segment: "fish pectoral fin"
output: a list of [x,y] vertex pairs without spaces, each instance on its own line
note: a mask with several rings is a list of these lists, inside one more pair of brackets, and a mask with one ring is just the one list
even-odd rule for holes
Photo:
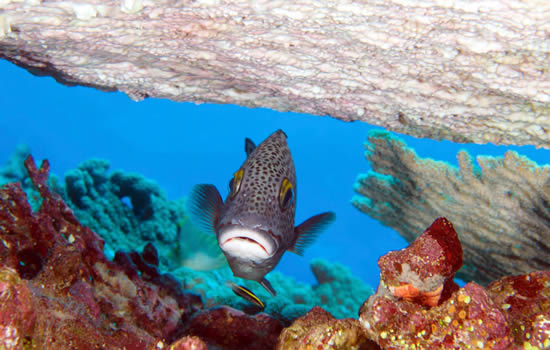
[[187,208],[187,211],[192,222],[202,230],[208,233],[215,233],[215,231],[219,214],[223,205],[223,201],[218,191],[214,185],[208,184],[200,184],[194,186],[189,197]]
[[273,288],[269,281],[264,277],[259,283],[273,296],[276,296],[276,292]]
[[312,217],[308,219],[296,227],[295,228],[296,239],[293,245],[289,250],[290,251],[297,254],[301,256],[304,254],[304,250],[311,244],[312,244],[319,234],[329,225],[334,221],[336,216],[333,212],[325,212]]
[[245,138],[245,151],[248,158],[252,152],[253,152],[256,147],[255,143],[249,138]]

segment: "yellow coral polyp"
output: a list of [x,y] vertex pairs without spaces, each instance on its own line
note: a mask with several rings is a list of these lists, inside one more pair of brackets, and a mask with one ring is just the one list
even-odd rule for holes
[[456,309],[454,305],[451,305],[448,310],[449,313],[452,314],[456,311]]

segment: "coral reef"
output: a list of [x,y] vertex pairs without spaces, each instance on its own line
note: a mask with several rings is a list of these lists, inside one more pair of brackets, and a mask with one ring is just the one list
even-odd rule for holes
[[[47,184],[49,168],[47,160],[37,169],[30,155],[25,162],[29,177],[42,199],[39,209],[33,212],[20,185],[12,183],[0,187],[0,346],[11,349],[39,348],[74,349],[109,348],[199,350],[210,348],[223,350],[244,349],[409,349],[540,349],[550,347],[550,271],[539,271],[519,276],[506,277],[485,287],[470,282],[460,289],[451,281],[462,262],[462,250],[453,226],[446,218],[439,218],[406,249],[380,257],[381,281],[376,294],[369,297],[359,310],[359,319],[336,319],[321,307],[315,307],[285,329],[285,323],[292,319],[251,310],[242,311],[220,304],[219,300],[209,299],[211,290],[227,290],[216,285],[211,288],[200,275],[218,274],[217,280],[225,279],[223,269],[201,272],[182,267],[176,271],[184,280],[184,289],[175,276],[159,271],[159,255],[153,244],[147,244],[141,253],[117,251],[112,261],[104,256],[102,239],[79,221],[57,193],[51,191]],[[296,299],[274,299],[268,302],[297,304],[296,316],[304,314],[309,293],[326,300],[327,308],[340,304],[338,312],[349,309],[348,299],[357,294],[356,286],[361,286],[344,267],[316,260],[311,266],[319,283],[310,290],[300,291],[287,278],[277,282]],[[189,288],[200,289],[205,298],[185,290]],[[339,294],[343,288],[350,294]],[[434,299],[434,290],[440,297]]]
[[[370,297],[361,308],[359,321],[370,338],[374,340],[384,349],[468,349],[472,348],[489,349],[538,349],[547,348],[550,344],[550,272],[535,272],[525,275],[504,278],[491,284],[485,289],[481,286],[472,282],[459,289],[455,286],[445,292],[449,284],[443,282],[445,286],[442,295],[446,295],[439,303],[428,305],[420,299],[411,299],[397,293],[393,293],[386,280],[387,266],[393,266],[396,271],[404,270],[403,266],[415,260],[425,271],[426,277],[433,273],[437,276],[443,272],[450,279],[457,267],[456,262],[460,261],[462,252],[456,245],[456,234],[451,224],[443,217],[433,223],[414,243],[397,254],[392,252],[380,258],[381,282],[376,294]],[[407,274],[413,280],[423,280],[414,274]],[[427,249],[418,249],[419,245]],[[428,258],[426,252],[433,257]]]
[[[193,225],[185,215],[185,200],[169,201],[157,185],[138,174],[115,171],[108,175],[109,164],[106,160],[93,159],[81,163],[78,168],[67,172],[65,176],[65,186],[56,186],[81,223],[89,227],[108,243],[107,251],[140,251],[151,241],[159,251],[160,269],[172,273],[184,282],[185,288],[200,293],[205,299],[209,307],[220,305],[230,305],[236,308],[251,311],[250,305],[224,286],[226,281],[235,279],[218,247],[215,236],[203,233]],[[312,287],[277,273],[272,281],[280,292],[275,301],[270,295],[258,290],[254,282],[237,279],[241,283],[258,293],[262,300],[268,303],[266,311],[284,320],[292,320],[304,314],[315,305],[321,305],[339,318],[354,316],[362,302],[372,293],[372,289],[356,278],[344,266],[317,260],[310,265],[320,284]]]
[[38,75],[49,75],[68,85],[80,84],[108,91],[121,90],[136,100],[152,97],[183,101],[222,103],[331,116],[345,120],[359,120],[416,136],[465,142],[508,144],[528,144],[550,148],[550,76],[548,24],[550,20],[550,4],[539,0],[461,1],[380,1],[340,2],[317,0],[235,2],[189,1],[183,3],[166,0],[147,2],[140,0],[108,1],[31,1],[22,6],[19,0],[0,1],[0,56]]
[[[79,221],[97,233],[107,243],[104,249],[107,256],[125,266],[142,266],[144,275],[151,275],[153,270],[169,272],[183,282],[186,289],[201,294],[209,307],[228,305],[252,313],[260,311],[225,287],[226,280],[235,280],[256,292],[267,305],[266,311],[287,323],[302,315],[316,305],[320,305],[339,318],[355,316],[362,302],[372,293],[372,289],[357,278],[344,266],[320,260],[312,261],[311,268],[319,284],[313,286],[298,282],[275,271],[272,281],[279,291],[278,297],[274,299],[258,287],[256,283],[234,277],[218,247],[215,236],[205,234],[191,224],[190,220],[184,215],[185,200],[174,201],[168,200],[157,185],[137,174],[118,171],[108,174],[109,164],[106,160],[93,159],[81,163],[78,168],[67,172],[64,185],[55,177],[50,181],[56,192],[60,193]],[[143,249],[153,258],[143,260],[136,252]],[[15,159],[21,160],[21,156],[14,156]],[[26,192],[33,192],[28,187]],[[139,214],[148,212],[146,216]],[[150,266],[144,265],[145,260]]]
[[111,252],[115,250],[136,251],[140,250],[150,241],[162,252],[159,256],[161,265],[164,270],[172,270],[184,265],[197,269],[211,269],[224,265],[225,260],[217,245],[215,237],[203,233],[193,226],[184,215],[184,200],[173,201],[168,200],[162,190],[153,182],[136,173],[128,173],[118,170],[108,174],[109,162],[101,159],[91,159],[80,164],[77,169],[68,171],[65,175],[65,185],[57,185],[58,189],[81,223],[89,227],[103,238],[107,245],[106,250]]
[[206,344],[198,337],[192,336],[187,336],[182,338],[170,345],[169,350],[208,350],[208,348]]
[[369,133],[366,156],[372,167],[372,172],[358,177],[355,189],[361,196],[354,197],[353,205],[370,216],[395,229],[410,242],[438,216],[444,215],[454,224],[464,250],[464,266],[456,275],[462,279],[485,284],[503,276],[528,273],[534,270],[550,269],[550,166],[540,166],[510,150],[502,157],[477,157],[480,170],[473,163],[469,155],[464,150],[458,154],[459,169],[442,162],[420,158],[400,140],[385,132],[376,131]]
[[251,313],[258,312],[258,308],[233,293],[230,288],[224,287],[226,281],[231,280],[252,290],[265,304],[265,312],[285,322],[289,322],[303,315],[316,305],[321,306],[338,318],[354,317],[363,301],[372,294],[372,289],[351,274],[348,268],[336,263],[332,264],[320,259],[314,259],[311,264],[311,268],[319,284],[313,286],[299,282],[276,271],[268,275],[272,284],[277,287],[278,293],[276,297],[272,297],[265,289],[259,288],[255,282],[234,277],[230,269],[226,267],[210,271],[196,271],[183,267],[172,272],[177,278],[182,280],[183,287],[202,296],[206,307],[214,307],[220,305],[229,305],[237,309],[244,310]]
[[498,310],[504,310],[507,316],[510,331],[515,343],[525,349],[545,349],[550,347],[550,271],[539,271],[523,275],[506,277],[489,285],[487,289],[487,294],[492,300]]
[[[82,226],[58,195],[50,192],[46,184],[49,168],[47,161],[43,162],[41,169],[37,170],[30,156],[25,163],[32,181],[42,197],[42,203],[38,212],[32,213],[24,193],[18,184],[6,184],[0,191],[0,234],[4,243],[0,253],[0,266],[2,286],[2,318],[3,337],[10,336],[13,345],[19,347],[26,345],[41,348],[48,348],[55,344],[61,348],[95,348],[105,344],[116,347],[150,348],[160,339],[173,339],[179,334],[182,321],[194,311],[192,305],[179,306],[171,295],[161,295],[161,286],[147,284],[138,276],[129,278],[115,265],[107,260],[102,254],[103,241],[86,227]],[[19,305],[16,310],[11,305]]]
[[[33,213],[25,195],[18,183],[4,185],[0,190],[0,235],[3,244],[0,249],[0,343],[11,349],[34,348],[81,349],[103,348],[160,349],[173,342],[171,349],[194,349],[221,342],[212,331],[212,325],[225,329],[232,329],[234,339],[248,339],[249,344],[268,344],[274,346],[281,327],[279,322],[264,314],[251,317],[231,309],[202,311],[202,301],[199,296],[183,291],[176,280],[169,275],[157,271],[158,257],[153,247],[149,246],[140,254],[118,253],[114,261],[109,261],[103,254],[103,241],[87,227],[81,225],[59,195],[50,191],[47,185],[49,166],[46,160],[38,170],[29,155],[25,163],[31,180],[42,198],[40,209]],[[223,343],[220,349],[241,349],[240,345]],[[195,333],[200,333],[202,340],[194,337]]]

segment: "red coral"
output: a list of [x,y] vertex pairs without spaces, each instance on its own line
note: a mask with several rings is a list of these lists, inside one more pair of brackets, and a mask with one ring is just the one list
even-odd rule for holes
[[[470,282],[460,289],[452,281],[452,277],[462,262],[460,244],[452,227],[445,219],[439,219],[409,247],[399,252],[393,252],[380,259],[382,272],[381,283],[376,294],[370,297],[362,306],[360,312],[360,322],[369,335],[384,349],[451,349],[480,348],[498,350],[524,348],[522,347],[546,348],[550,341],[550,271],[532,273],[527,275],[507,277],[493,283],[486,288]],[[396,287],[396,281],[402,283],[397,287],[413,289],[411,285],[419,285],[435,277],[445,281],[442,297],[438,304],[428,308],[417,299],[410,300],[410,295],[415,292],[418,299],[422,294],[418,290],[410,292],[408,297],[395,298]],[[408,285],[405,277],[413,277]],[[408,264],[407,268],[394,269]]]
[[267,349],[273,349],[277,342],[277,338],[283,327],[280,321],[274,319],[268,315],[261,313],[251,316],[240,311],[225,306],[203,311],[193,317],[189,322],[185,331],[186,334],[198,336],[203,340],[212,345],[226,349],[244,350]]
[[41,348],[97,348],[101,347],[146,349],[151,347],[159,337],[170,341],[178,337],[183,327],[183,319],[195,310],[197,302],[186,299],[180,289],[176,292],[173,280],[166,278],[155,283],[145,281],[137,275],[129,280],[118,265],[107,260],[103,254],[103,240],[89,229],[81,225],[59,195],[51,192],[47,185],[49,165],[45,160],[39,170],[30,155],[25,162],[30,178],[42,197],[41,209],[33,213],[19,184],[9,184],[0,188],[0,234],[4,243],[0,249],[0,282],[4,299],[0,311],[0,327],[11,327],[17,336],[12,343],[21,345],[31,342]]
[[462,265],[462,248],[452,224],[446,218],[437,218],[431,226],[408,247],[402,250],[390,252],[380,258],[378,264],[381,271],[381,280],[386,288],[395,296],[427,306],[436,306],[452,294],[459,287],[451,280]]
[[410,349],[413,344],[415,349],[462,349],[469,346],[497,350],[508,349],[513,343],[506,316],[490,298],[482,287],[474,283],[469,283],[440,305],[426,310],[423,306],[403,300],[395,301],[383,296],[372,296],[363,306],[360,312],[360,320],[370,336],[377,341],[382,348],[389,349]]
[[546,348],[550,340],[550,271],[539,271],[524,275],[506,277],[498,281],[491,283],[487,288],[488,293],[501,310],[506,312],[515,341],[515,343],[522,346],[528,343],[534,348]]

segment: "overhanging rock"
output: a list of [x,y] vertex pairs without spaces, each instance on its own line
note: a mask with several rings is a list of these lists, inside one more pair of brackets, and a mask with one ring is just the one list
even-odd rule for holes
[[85,85],[109,91],[120,90],[136,100],[153,97],[182,101],[227,103],[330,116],[348,121],[360,120],[410,135],[465,142],[508,144],[528,144],[550,148],[550,2],[543,0],[456,0],[425,0],[412,2],[404,0],[348,1],[314,0],[278,1],[274,0],[236,1],[209,0],[187,1],[163,0],[80,1],[0,0],[0,56],[37,74],[52,75],[61,83]]

